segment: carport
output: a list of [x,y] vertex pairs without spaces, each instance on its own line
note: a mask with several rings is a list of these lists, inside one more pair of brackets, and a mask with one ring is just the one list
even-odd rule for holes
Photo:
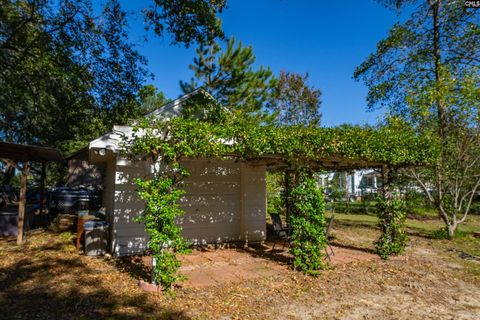
[[17,244],[19,245],[23,244],[24,232],[25,206],[26,206],[27,178],[31,167],[31,163],[40,163],[42,166],[41,172],[42,176],[41,182],[42,198],[44,194],[44,182],[46,170],[46,164],[49,162],[64,162],[63,158],[59,150],[52,148],[42,147],[31,145],[18,144],[5,142],[0,142],[0,160],[14,167],[21,172],[20,195],[18,205],[18,221]]

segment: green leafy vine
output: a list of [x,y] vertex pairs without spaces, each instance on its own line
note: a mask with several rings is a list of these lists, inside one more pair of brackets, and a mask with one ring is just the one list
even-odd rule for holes
[[[435,157],[436,149],[432,143],[417,135],[413,129],[401,121],[393,121],[386,126],[378,127],[343,126],[335,128],[304,127],[300,126],[277,127],[260,123],[251,118],[225,114],[221,112],[212,112],[221,117],[214,121],[178,117],[165,121],[147,119],[135,127],[133,136],[125,139],[126,152],[137,159],[149,160],[162,165],[161,169],[156,170],[151,178],[137,181],[139,195],[145,202],[145,210],[140,220],[144,222],[150,236],[149,247],[157,262],[155,269],[155,280],[168,289],[179,279],[178,270],[180,264],[176,257],[176,253],[186,252],[187,245],[175,221],[183,212],[177,204],[183,194],[181,180],[189,173],[179,164],[183,158],[214,158],[219,159],[234,158],[244,161],[265,159],[271,157],[280,158],[292,168],[307,168],[297,172],[298,179],[291,193],[295,212],[292,216],[294,267],[313,275],[325,267],[322,257],[322,249],[326,243],[324,232],[323,199],[308,173],[322,167],[322,162],[327,157],[353,159],[388,164],[392,166],[419,165],[431,162]],[[381,218],[385,225],[377,247],[382,256],[401,252],[403,245],[397,245],[397,240],[402,238],[402,234],[396,226],[402,227],[401,205],[395,201],[384,208],[385,216]]]
[[375,250],[383,259],[387,259],[391,255],[398,255],[404,252],[408,239],[408,237],[404,228],[406,217],[406,205],[404,201],[400,199],[393,199],[389,200],[381,197],[378,198],[379,215],[379,220],[378,224],[382,234],[375,244]]
[[289,198],[293,206],[290,221],[292,229],[291,237],[292,243],[291,252],[294,257],[293,265],[294,269],[298,269],[310,275],[316,276],[320,270],[326,267],[323,251],[327,243],[325,231],[324,204],[323,192],[317,186],[316,181],[310,171],[304,168],[296,171],[295,176],[296,184],[289,194]]

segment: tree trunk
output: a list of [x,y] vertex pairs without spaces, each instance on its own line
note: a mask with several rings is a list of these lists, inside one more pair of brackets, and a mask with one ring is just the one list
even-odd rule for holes
[[456,222],[455,224],[449,224],[447,228],[448,233],[448,237],[450,240],[454,238],[455,237],[455,233],[457,226]]
[[[439,21],[440,1],[438,0],[430,0],[430,5],[432,9],[433,27],[433,44],[434,54],[435,76],[435,81],[438,86],[441,82],[441,77],[440,70],[442,61],[441,57],[440,40],[440,25]],[[436,103],[437,104],[438,130],[439,135],[442,140],[442,142],[445,137],[445,113],[444,106],[441,100],[438,97]]]

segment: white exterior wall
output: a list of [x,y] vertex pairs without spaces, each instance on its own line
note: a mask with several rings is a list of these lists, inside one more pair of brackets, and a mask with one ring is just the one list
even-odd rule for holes
[[232,161],[226,161],[190,160],[183,163],[191,174],[185,181],[184,187],[186,192],[181,201],[181,206],[185,211],[185,215],[179,218],[178,222],[181,226],[183,235],[186,239],[196,244],[216,243],[241,240],[240,231],[240,164]]
[[135,222],[135,218],[139,216],[144,209],[144,203],[138,196],[134,179],[137,178],[145,178],[149,173],[149,168],[145,162],[133,162],[117,157],[115,164],[114,191],[114,200],[111,221],[111,251],[116,255],[121,256],[125,255],[142,254],[146,248],[148,236],[142,223]]
[[[266,224],[265,220],[266,210],[266,166],[254,166],[233,161],[225,161],[203,160],[196,159],[183,162],[190,172],[190,176],[186,178],[184,186],[186,193],[181,200],[181,207],[185,210],[185,214],[178,219],[184,237],[195,244],[218,243],[236,241],[243,241],[256,242],[265,240],[266,234]],[[111,232],[112,252],[117,255],[123,255],[142,254],[146,247],[146,240],[148,236],[144,229],[143,225],[134,221],[134,217],[143,211],[144,204],[138,197],[133,179],[139,177],[144,177],[149,174],[150,169],[144,161],[133,164],[119,158],[115,163],[115,193],[111,221],[112,225]]]
[[256,166],[247,164],[241,165],[242,197],[243,202],[242,207],[242,215],[243,220],[242,227],[243,240],[247,242],[258,242],[266,240],[266,208],[267,204],[266,185],[266,168],[264,165]]
[[112,224],[113,220],[112,218],[113,216],[114,194],[115,190],[115,180],[116,160],[114,156],[110,154],[107,161],[105,163],[105,173],[103,181],[104,188],[102,198],[102,205],[105,209],[106,216],[109,223]]

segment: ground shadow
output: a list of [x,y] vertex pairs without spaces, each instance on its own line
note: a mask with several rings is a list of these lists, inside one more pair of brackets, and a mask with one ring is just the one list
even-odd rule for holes
[[124,257],[120,257],[113,260],[114,266],[121,271],[128,273],[132,277],[136,279],[145,281],[150,282],[152,275],[152,267],[145,263],[141,256],[128,256]]
[[374,249],[357,246],[344,244],[337,242],[334,240],[333,240],[328,243],[332,246],[352,250],[359,251],[371,254],[376,254],[375,250]]
[[334,224],[334,225],[348,227],[360,227],[378,230],[379,229],[376,223],[374,222],[368,222],[349,220],[345,220],[335,219]]
[[417,228],[408,227],[404,230],[406,231],[407,235],[419,237],[431,240],[431,239],[435,239],[434,232],[435,231],[429,231]]
[[[102,269],[98,266],[109,266],[102,264],[95,264],[95,268],[86,264],[79,256],[73,255],[62,256],[62,248],[65,244],[61,242],[43,245],[33,249],[29,248],[20,249],[10,248],[10,244],[2,240],[2,251],[8,250],[19,259],[12,264],[0,263],[0,319],[104,319],[108,318],[121,319],[141,319],[149,317],[167,319],[190,319],[182,310],[161,308],[148,299],[147,293],[137,292],[122,296],[110,287],[104,287],[97,277],[102,276],[108,276],[108,271],[112,272],[111,268]],[[22,249],[29,252],[20,252]]]
[[[340,220],[335,220],[335,225],[342,227],[365,228],[375,230],[380,230],[377,224],[373,222],[369,222],[349,220]],[[435,234],[437,230],[429,230],[419,227],[409,226],[405,226],[405,232],[410,236],[414,236],[423,238],[428,239],[436,239],[437,237]],[[437,219],[428,218],[430,219],[409,219],[412,220],[417,220],[422,222],[429,221],[433,221]]]
[[258,257],[275,262],[280,264],[287,265],[292,265],[293,257],[289,255],[289,245],[287,244],[283,247],[283,240],[279,239],[277,241],[278,249],[272,250],[273,244],[275,240],[274,236],[268,237],[266,242],[262,243],[251,244],[237,249],[248,253],[254,257]]

